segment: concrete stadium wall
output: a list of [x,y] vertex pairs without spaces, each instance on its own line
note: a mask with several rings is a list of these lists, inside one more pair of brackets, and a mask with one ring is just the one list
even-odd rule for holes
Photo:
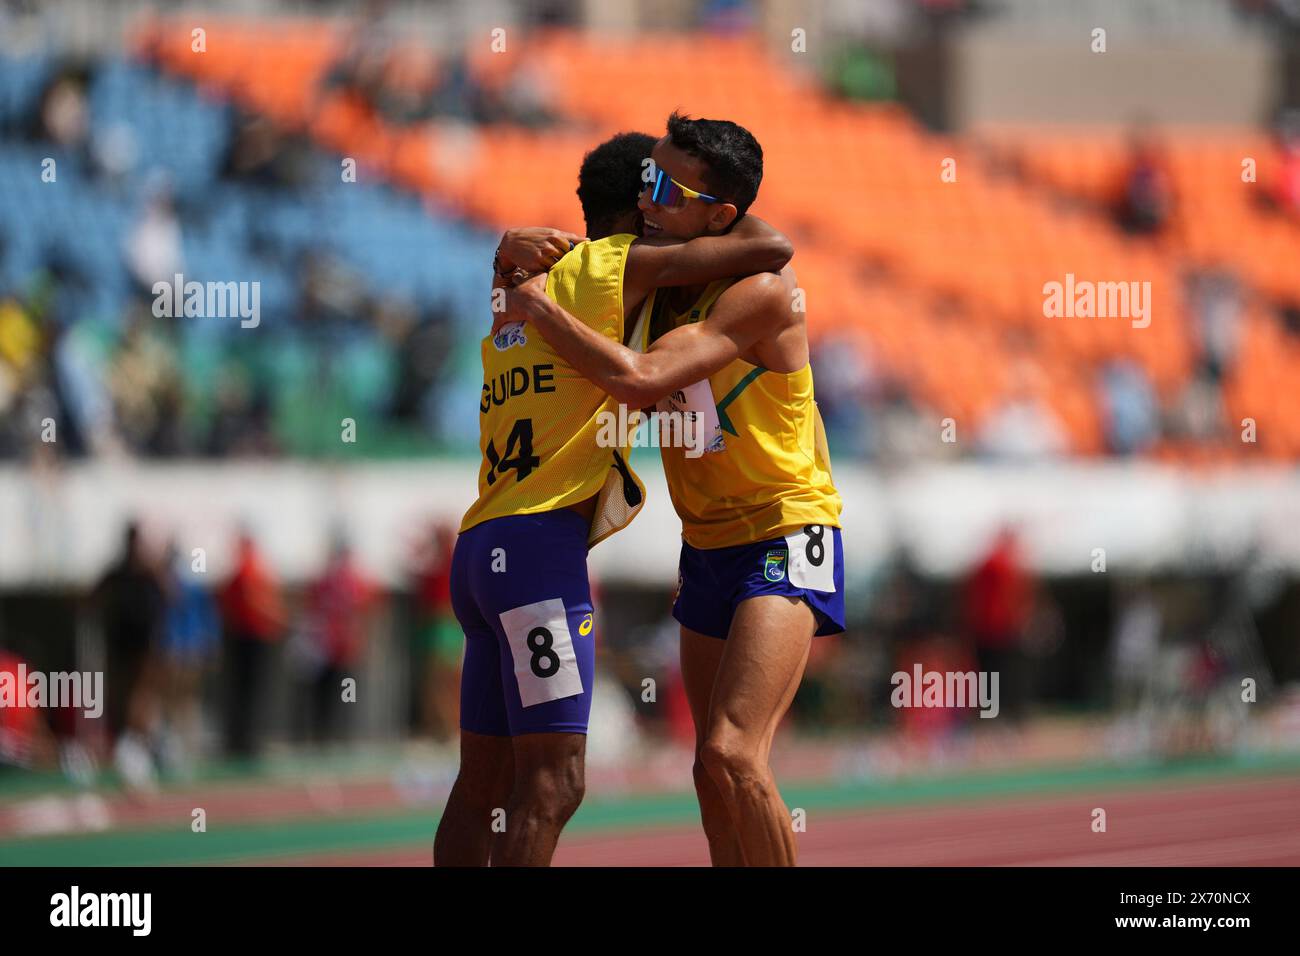
[[951,118],[956,129],[1003,123],[1069,123],[1125,125],[1140,117],[1158,123],[1246,126],[1269,122],[1281,96],[1279,54],[1271,40],[1257,32],[1214,38],[1151,38],[1108,29],[1106,53],[1090,52],[1090,29],[1080,29],[1076,35],[1027,39],[1007,30],[975,28],[964,34],[953,47]]

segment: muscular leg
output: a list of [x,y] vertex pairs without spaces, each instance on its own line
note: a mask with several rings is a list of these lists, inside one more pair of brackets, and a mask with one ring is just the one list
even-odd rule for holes
[[492,813],[497,808],[504,808],[509,800],[513,781],[513,752],[511,738],[483,735],[462,730],[460,769],[437,829],[434,846],[434,866],[487,866],[492,842]]
[[493,866],[549,866],[561,831],[580,804],[584,794],[584,767],[586,735],[579,733],[532,733],[514,737],[514,785],[506,811],[506,830],[497,834],[492,850]]
[[709,707],[716,675],[726,645],[726,641],[704,635],[684,627],[681,631],[681,671],[696,733],[693,775],[704,831],[708,842],[711,861],[714,866],[744,866],[738,833],[719,790],[701,761],[701,750],[708,724]]
[[709,711],[707,729],[700,757],[706,771],[713,781],[736,826],[746,865],[795,865],[797,852],[789,811],[780,796],[768,763],[773,736],[797,689],[807,661],[816,624],[812,610],[799,599],[766,594],[748,599],[738,605],[718,667]]

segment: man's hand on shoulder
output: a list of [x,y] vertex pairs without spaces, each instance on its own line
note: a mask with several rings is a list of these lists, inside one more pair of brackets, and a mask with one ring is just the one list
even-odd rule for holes
[[522,227],[506,231],[498,247],[495,265],[498,273],[514,269],[523,269],[527,274],[547,271],[578,243],[587,241],[585,237],[548,227]]
[[515,287],[506,289],[504,293],[505,310],[494,310],[492,331],[494,335],[503,326],[510,323],[526,321],[537,312],[543,302],[550,303],[549,298],[546,293],[547,277],[545,273],[540,273],[524,281]]

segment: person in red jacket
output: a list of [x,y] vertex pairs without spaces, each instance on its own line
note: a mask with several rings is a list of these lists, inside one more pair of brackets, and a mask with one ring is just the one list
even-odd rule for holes
[[421,535],[413,559],[412,588],[415,604],[415,650],[419,676],[416,717],[418,730],[423,735],[438,741],[456,741],[459,730],[459,699],[464,636],[452,608],[450,567],[458,529],[451,522],[437,521]]
[[227,747],[234,756],[253,757],[257,751],[257,736],[261,730],[266,685],[273,662],[273,649],[283,636],[287,618],[279,584],[262,558],[251,535],[243,529],[239,535],[234,573],[221,590],[220,603],[228,644],[230,694],[227,729]]
[[999,674],[1000,713],[1017,722],[1023,715],[1024,660],[1022,650],[1022,639],[1032,607],[1032,582],[1022,565],[1017,537],[1012,528],[1003,528],[996,537],[990,550],[966,581],[964,599],[964,624],[980,671]]
[[[57,744],[40,708],[28,706],[26,685],[19,683],[21,665],[31,666],[21,658],[0,648],[0,674],[5,675],[4,683],[14,689],[14,698],[0,706],[0,777],[6,767],[29,769],[50,767],[57,764]],[[21,670],[24,677],[27,670]]]
[[356,565],[349,546],[341,536],[335,540],[328,563],[322,574],[311,586],[307,595],[312,634],[320,663],[313,681],[313,730],[317,741],[332,742],[346,738],[349,726],[343,696],[343,681],[348,678],[358,680],[358,669],[362,662],[369,629],[369,614],[376,591]]

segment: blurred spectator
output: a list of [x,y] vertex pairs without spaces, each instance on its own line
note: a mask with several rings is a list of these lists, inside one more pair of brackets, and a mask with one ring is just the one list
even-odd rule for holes
[[1063,651],[1066,642],[1067,630],[1064,612],[1053,591],[1040,580],[1032,579],[1030,586],[1029,606],[1020,643],[1022,655],[1022,671],[1018,688],[1021,699],[1026,705],[1041,698],[1039,679],[1048,671],[1050,660]]
[[[30,769],[47,767],[55,763],[57,756],[56,742],[40,709],[27,706],[27,699],[24,692],[13,705],[0,707],[0,773],[7,767]],[[21,658],[0,648],[0,674],[6,675],[6,682],[15,687],[21,686],[18,681],[20,665],[31,666]]]
[[168,546],[164,563],[164,589],[166,609],[163,643],[163,671],[164,705],[167,726],[162,753],[164,763],[175,772],[187,777],[201,751],[202,719],[201,694],[203,676],[213,663],[220,645],[220,625],[214,600],[202,585],[187,556],[172,541]]
[[0,298],[0,457],[17,457],[30,448],[39,431],[39,422],[44,413],[43,388],[42,335],[31,313],[22,302],[14,298]]
[[[394,51],[389,54],[383,68],[380,85],[374,92],[372,105],[387,122],[396,126],[409,126],[431,119],[437,110],[438,81],[436,68],[430,55],[423,51]],[[473,94],[472,89],[468,95],[472,102]]]
[[40,99],[35,126],[31,131],[33,139],[50,141],[62,148],[75,153],[81,152],[87,146],[90,122],[86,93],[88,73],[79,67],[69,67],[59,72],[49,84]]
[[360,572],[345,539],[336,536],[325,571],[307,590],[307,637],[315,643],[316,672],[312,680],[313,728],[317,742],[334,742],[346,739],[350,730],[342,685],[344,678],[357,679],[367,642],[370,610],[377,595],[374,587]]
[[292,189],[302,186],[308,179],[309,154],[305,146],[296,139],[286,136],[269,120],[261,116],[237,115],[232,118],[233,130],[225,156],[221,163],[221,175],[226,178],[251,184],[284,189]]
[[42,350],[42,337],[41,332],[28,309],[20,302],[13,298],[0,299],[0,366],[19,384],[35,376],[39,371],[38,366]]
[[1214,268],[1194,273],[1188,281],[1195,368],[1174,402],[1170,417],[1170,429],[1177,437],[1203,444],[1213,443],[1226,433],[1227,418],[1222,384],[1232,371],[1241,335],[1242,292],[1236,277],[1226,270]]
[[413,582],[416,604],[416,644],[420,677],[417,693],[419,731],[436,740],[447,741],[455,739],[459,726],[459,685],[464,646],[464,636],[451,606],[450,567],[457,531],[455,524],[440,522],[435,525],[417,553]]
[[372,103],[381,88],[385,64],[398,35],[389,18],[392,6],[391,0],[363,0],[348,28],[349,32],[344,53],[323,78],[322,85],[325,90],[340,88],[356,92]]
[[874,410],[871,405],[874,371],[869,361],[869,346],[861,337],[846,335],[826,335],[812,343],[811,361],[818,384],[818,407],[824,423],[828,442],[835,456],[865,457],[873,445]]
[[1225,433],[1225,409],[1219,384],[1200,371],[1190,378],[1176,397],[1169,415],[1169,430],[1172,435],[1197,444],[1208,444]]
[[1225,269],[1207,269],[1191,275],[1188,283],[1198,364],[1210,381],[1221,382],[1229,373],[1238,348],[1242,309],[1242,290],[1236,277]]
[[301,294],[298,318],[304,323],[309,323],[312,331],[318,334],[337,334],[355,326],[367,308],[366,291],[359,276],[326,250],[314,248],[305,251],[297,263],[297,280]]
[[872,603],[872,628],[893,643],[915,640],[941,629],[937,603],[926,593],[925,580],[910,549],[901,544],[894,559],[882,576],[883,584],[877,587],[878,599]]
[[366,3],[356,21],[343,54],[324,75],[317,94],[323,98],[337,92],[349,96],[371,110],[388,126],[406,127],[436,119],[468,125],[508,123],[536,128],[551,125],[557,120],[549,107],[556,97],[549,75],[525,61],[491,69],[479,69],[463,51],[448,51],[437,61],[427,52],[404,42],[398,31],[387,23],[388,2]]
[[215,406],[203,445],[206,453],[214,457],[272,454],[279,449],[271,432],[271,395],[266,383],[257,379],[245,364],[232,360],[218,369],[213,389]]
[[181,248],[181,230],[170,182],[163,174],[155,174],[147,187],[143,206],[138,217],[126,236],[124,253],[129,272],[139,290],[140,295],[150,302],[154,299],[153,287],[158,281],[172,283],[176,274],[185,272]]
[[388,412],[395,421],[421,424],[431,435],[439,432],[438,409],[434,401],[438,394],[437,387],[444,381],[455,339],[450,311],[443,303],[417,316],[412,308],[396,303],[382,302],[376,312],[376,326],[391,344],[396,357],[396,382]]
[[1116,359],[1106,364],[1101,371],[1100,396],[1107,449],[1114,454],[1125,456],[1136,454],[1145,450],[1158,438],[1159,426],[1158,406],[1154,390],[1142,366],[1131,359]]
[[1024,462],[1061,456],[1069,448],[1065,430],[1055,413],[1035,395],[1026,389],[1013,389],[985,419],[979,428],[976,440],[980,452],[992,458]]
[[[882,465],[905,465],[911,462],[936,458],[945,447],[940,440],[939,423],[940,416],[927,413],[904,383],[890,376],[883,384],[877,416],[879,420],[878,437],[874,446],[874,456]],[[832,445],[833,456],[837,449]]]
[[1162,614],[1151,590],[1144,582],[1136,581],[1123,588],[1115,618],[1111,656],[1111,668],[1114,703],[1121,712],[1134,711],[1150,688],[1158,653],[1162,623]]
[[[883,569],[875,591],[877,599],[872,602],[871,631],[881,638],[877,650],[880,655],[874,661],[864,647],[857,648],[858,670],[876,674],[874,685],[883,691],[879,697],[867,703],[862,712],[864,718],[873,710],[891,715],[906,735],[916,735],[924,744],[943,747],[943,741],[966,717],[951,708],[894,708],[893,703],[895,688],[891,675],[902,672],[911,676],[915,665],[920,663],[923,671],[968,670],[972,666],[967,652],[953,639],[948,626],[942,600],[936,600],[910,549],[901,545],[889,567]],[[851,631],[844,638],[852,640]]]
[[1300,110],[1293,110],[1286,113],[1276,126],[1276,137],[1280,153],[1279,170],[1273,191],[1273,199],[1279,209],[1289,216],[1300,219]]
[[1013,723],[1024,717],[1025,664],[1022,643],[1032,606],[1032,581],[1023,567],[1017,535],[1011,528],[1003,528],[997,534],[990,549],[965,582],[962,611],[965,632],[972,647],[980,672],[999,673],[1000,714]]
[[275,665],[274,650],[284,635],[287,616],[278,582],[262,558],[250,533],[242,530],[237,541],[235,570],[220,592],[220,604],[228,646],[228,708],[227,741],[229,752],[240,757],[253,757],[258,754],[263,724],[268,683]]
[[1128,160],[1122,178],[1115,214],[1119,225],[1129,233],[1141,235],[1152,234],[1163,231],[1173,211],[1174,199],[1172,180],[1165,159],[1156,140],[1149,130],[1139,126],[1130,133]]
[[535,129],[543,128],[554,124],[559,120],[548,105],[556,101],[562,91],[557,91],[551,76],[526,60],[507,75],[504,86],[499,95],[499,101],[506,121]]
[[[969,673],[973,664],[969,650],[948,634],[941,632],[920,632],[911,639],[899,644],[894,661],[894,672],[913,676],[916,665],[920,665],[922,673]],[[956,700],[945,700],[941,706],[903,707],[897,709],[898,719],[904,734],[930,747],[938,760],[943,761],[947,755],[946,750],[954,733],[969,722],[975,712],[972,707],[958,707]],[[999,684],[999,701],[1005,706],[1006,696],[1004,686]],[[980,669],[987,669],[981,662]]]
[[130,448],[137,453],[153,456],[174,456],[184,450],[184,438],[181,431],[183,390],[177,356],[169,340],[159,332],[153,320],[144,313],[137,313],[127,320],[118,348],[109,361],[106,378],[119,432]]
[[836,705],[843,703],[838,698],[836,692],[841,685],[841,665],[845,659],[845,646],[842,639],[834,641],[817,641],[812,645],[798,693],[792,702],[790,712],[794,722],[797,726],[829,727],[834,725],[838,716]]
[[96,586],[91,597],[99,612],[107,655],[105,681],[106,713],[110,735],[114,742],[114,763],[127,785],[139,789],[151,788],[155,780],[153,749],[159,710],[159,648],[162,636],[164,597],[157,569],[147,554],[138,524],[130,522],[124,533],[122,554]]
[[1282,326],[1286,333],[1294,339],[1300,339],[1300,299],[1293,299],[1287,298],[1279,304],[1278,313]]

